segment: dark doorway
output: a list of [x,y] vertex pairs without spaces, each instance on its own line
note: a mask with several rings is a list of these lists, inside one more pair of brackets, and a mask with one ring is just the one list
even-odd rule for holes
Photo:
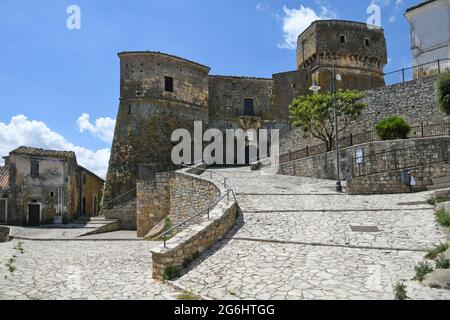
[[82,210],[81,214],[83,217],[86,213],[86,198],[83,198],[82,203]]
[[28,225],[31,226],[39,226],[40,224],[40,205],[38,204],[29,204],[29,208]]
[[0,199],[0,224],[6,224],[7,222],[7,204],[6,199]]

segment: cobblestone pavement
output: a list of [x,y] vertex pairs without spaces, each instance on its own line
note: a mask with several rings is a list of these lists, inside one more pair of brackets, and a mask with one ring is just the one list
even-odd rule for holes
[[[414,266],[423,259],[426,249],[448,241],[448,234],[435,223],[433,208],[425,203],[430,193],[394,195],[354,196],[335,194],[333,181],[252,173],[247,169],[219,170],[227,176],[238,195],[238,201],[243,213],[234,229],[227,238],[203,255],[177,283],[211,298],[242,299],[393,299],[393,285],[401,279],[407,284],[409,297],[415,299],[450,299],[450,291],[427,288],[411,280],[414,275]],[[353,232],[351,227],[365,226],[378,227],[378,232]]]
[[[151,279],[151,257],[150,248],[158,244],[149,242],[137,241],[23,241],[24,254],[17,250],[18,239],[7,243],[0,243],[0,299],[147,299],[174,299],[177,293],[174,289]],[[6,265],[9,259],[16,256],[12,265],[17,269],[11,273]]]

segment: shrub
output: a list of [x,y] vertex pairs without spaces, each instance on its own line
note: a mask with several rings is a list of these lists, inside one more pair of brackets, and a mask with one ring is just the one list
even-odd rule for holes
[[436,197],[434,196],[428,199],[427,200],[428,204],[433,205],[431,206],[436,206],[437,204],[449,201],[449,199],[441,197]]
[[397,300],[404,300],[408,299],[407,294],[406,285],[402,282],[397,282],[394,288],[394,293],[396,301]]
[[405,119],[399,116],[391,116],[393,117],[386,118],[380,121],[376,126],[376,130],[379,137],[383,140],[408,139],[408,134],[411,132],[411,127]]
[[173,280],[178,278],[182,275],[181,274],[180,268],[173,266],[169,266],[165,269],[164,274],[164,279],[167,280]]
[[450,259],[446,259],[445,255],[441,253],[436,261],[436,269],[450,269]]
[[200,300],[200,298],[196,295],[188,291],[182,291],[184,292],[176,296],[177,300],[186,300],[184,301],[193,300]]
[[425,276],[430,273],[433,272],[433,267],[426,261],[421,262],[415,266],[416,275],[414,278],[414,280],[423,281]]
[[436,218],[438,223],[443,226],[447,227],[450,226],[450,214],[443,208],[436,213]]
[[440,75],[439,76],[436,85],[437,98],[438,104],[440,108],[445,114],[450,115],[450,72],[446,72]]
[[442,244],[431,250],[430,250],[426,256],[426,258],[432,260],[436,259],[439,255],[447,250],[449,246],[445,243],[446,244]]

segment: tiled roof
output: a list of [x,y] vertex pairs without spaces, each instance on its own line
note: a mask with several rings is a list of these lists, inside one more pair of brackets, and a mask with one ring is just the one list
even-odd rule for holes
[[37,148],[27,147],[22,146],[12,151],[11,150],[11,154],[17,154],[24,155],[41,157],[45,157],[61,159],[70,159],[75,158],[75,153],[71,151],[66,151],[46,150]]
[[7,190],[9,187],[9,167],[3,166],[4,167],[0,167],[0,190]]

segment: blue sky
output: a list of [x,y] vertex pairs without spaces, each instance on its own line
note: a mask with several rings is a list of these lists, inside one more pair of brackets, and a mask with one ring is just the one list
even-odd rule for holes
[[[221,0],[139,0],[117,1],[95,0],[0,0],[0,34],[2,54],[0,60],[0,157],[12,148],[24,143],[51,148],[74,148],[81,163],[104,176],[109,154],[111,135],[118,106],[119,90],[119,62],[116,52],[131,50],[153,50],[175,54],[211,66],[211,74],[240,75],[270,77],[272,73],[295,69],[295,50],[288,48],[293,44],[285,41],[296,36],[311,17],[344,19],[365,22],[369,15],[366,10],[373,1],[381,7],[382,24],[387,40],[390,63],[386,67],[386,72],[411,65],[409,26],[403,14],[406,8],[418,3],[421,0],[285,0],[281,1]],[[74,4],[81,8],[81,30],[70,30],[66,27],[67,7]]]

